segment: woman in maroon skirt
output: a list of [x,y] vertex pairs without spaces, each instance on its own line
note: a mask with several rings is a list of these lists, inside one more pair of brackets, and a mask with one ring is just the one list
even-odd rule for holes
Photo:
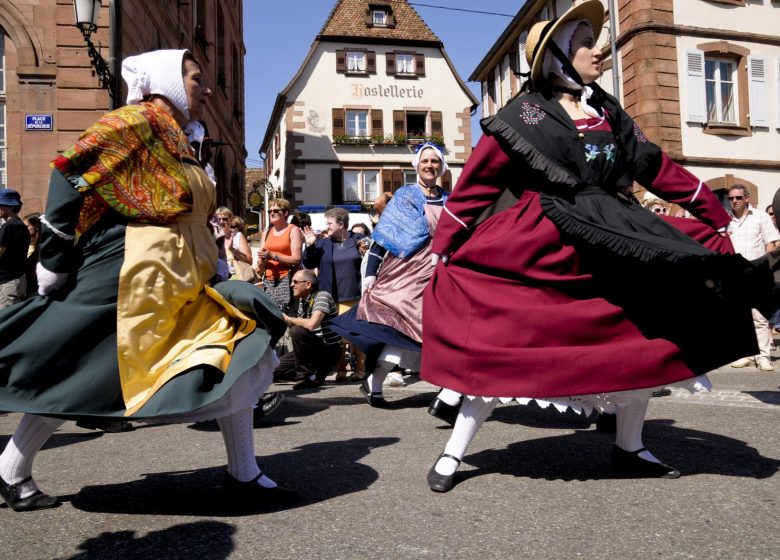
[[[749,309],[761,302],[745,300],[745,292],[758,295],[762,272],[732,252],[726,231],[730,218],[707,186],[672,161],[646,138],[616,100],[593,83],[600,75],[601,51],[596,45],[604,14],[600,0],[588,0],[567,11],[559,20],[537,23],[530,31],[525,50],[531,67],[530,89],[482,124],[484,133],[442,213],[431,250],[437,267],[424,296],[422,377],[432,383],[466,395],[447,446],[428,473],[429,487],[442,493],[452,489],[455,472],[473,436],[498,403],[514,399],[582,411],[617,412],[617,436],[611,465],[618,476],[677,478],[681,474],[644,449],[641,434],[648,400],[654,388],[677,383],[696,391],[710,386],[704,374],[755,348]],[[701,221],[660,217],[641,206],[631,193],[634,182],[694,213]],[[701,332],[701,324],[730,325],[734,344],[713,347]],[[687,309],[683,317],[669,314],[634,295],[651,291],[670,304],[667,309]],[[753,281],[756,289],[745,289],[746,281]]]

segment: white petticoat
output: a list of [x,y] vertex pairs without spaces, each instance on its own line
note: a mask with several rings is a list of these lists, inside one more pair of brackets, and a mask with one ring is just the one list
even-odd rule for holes
[[[588,415],[595,409],[602,413],[615,414],[617,405],[624,405],[636,401],[649,400],[653,392],[658,391],[667,386],[678,387],[688,390],[692,394],[712,390],[712,385],[706,374],[669,385],[665,385],[642,389],[615,392],[544,399],[538,398],[510,397],[498,397],[501,403],[515,401],[522,405],[527,405],[532,402],[545,409],[552,406],[561,413],[569,409],[581,414]],[[466,395],[470,399],[481,398],[487,401],[497,397],[478,397]]]
[[129,420],[155,424],[160,423],[187,423],[204,421],[227,416],[238,411],[253,408],[259,399],[266,391],[273,380],[273,372],[280,362],[272,348],[268,348],[258,362],[250,369],[243,373],[228,391],[219,399],[199,409],[182,413],[143,419],[126,418]]
[[421,353],[418,351],[402,348],[386,344],[380,353],[377,362],[391,371],[396,366],[406,370],[419,371],[421,358]]

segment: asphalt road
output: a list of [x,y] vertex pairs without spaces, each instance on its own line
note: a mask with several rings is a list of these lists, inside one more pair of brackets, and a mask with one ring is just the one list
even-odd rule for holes
[[[282,510],[257,505],[239,509],[223,500],[218,490],[225,460],[220,432],[186,425],[144,426],[123,434],[96,433],[66,422],[39,455],[34,473],[40,487],[64,500],[57,509],[26,513],[0,508],[0,559],[318,559],[553,558],[780,559],[780,361],[777,374],[724,368],[713,373],[714,392],[695,398],[680,391],[651,401],[644,443],[660,458],[684,472],[679,480],[617,480],[609,478],[608,465],[612,436],[596,432],[590,419],[533,406],[501,405],[481,430],[465,458],[456,488],[448,494],[433,494],[426,486],[425,475],[449,436],[449,429],[425,412],[435,389],[422,381],[385,392],[398,408],[391,410],[370,409],[358,394],[357,384],[329,384],[315,392],[294,395],[289,384],[277,386],[287,397],[273,416],[256,421],[256,452],[263,470],[300,492],[301,502]],[[17,414],[0,415],[0,443],[3,447],[18,420]]]

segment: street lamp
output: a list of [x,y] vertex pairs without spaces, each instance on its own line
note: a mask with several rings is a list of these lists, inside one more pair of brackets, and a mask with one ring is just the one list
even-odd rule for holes
[[99,79],[101,87],[106,88],[112,100],[112,107],[114,98],[114,77],[111,73],[107,62],[100,54],[98,50],[92,42],[90,38],[91,34],[97,30],[97,25],[101,4],[101,0],[73,0],[76,24],[75,24],[81,32],[87,45],[89,54],[92,64]]

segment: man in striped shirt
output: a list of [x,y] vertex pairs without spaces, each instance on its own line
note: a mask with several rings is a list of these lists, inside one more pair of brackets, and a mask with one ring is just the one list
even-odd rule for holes
[[318,290],[317,276],[311,270],[299,270],[294,274],[291,284],[294,297],[299,302],[296,316],[283,315],[285,321],[290,329],[293,351],[281,357],[280,362],[274,373],[274,380],[289,378],[304,378],[292,388],[296,390],[316,388],[322,385],[326,377],[337,363],[340,356],[340,337],[328,328],[328,323],[337,316],[337,307],[331,295],[326,291]]

